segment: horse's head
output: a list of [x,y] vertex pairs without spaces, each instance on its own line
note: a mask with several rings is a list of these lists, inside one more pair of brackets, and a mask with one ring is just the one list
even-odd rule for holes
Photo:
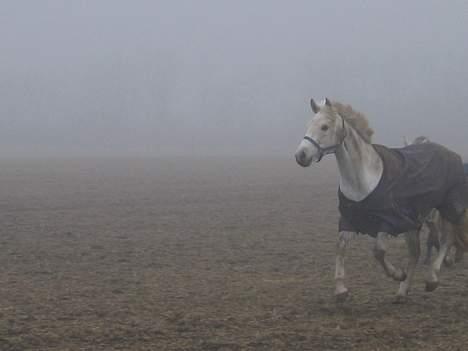
[[300,143],[295,154],[296,160],[298,164],[304,167],[308,167],[313,162],[319,162],[325,154],[334,153],[339,145],[341,145],[345,137],[344,119],[337,113],[328,99],[326,99],[319,105],[311,98],[311,107],[314,114],[308,124],[304,139]]

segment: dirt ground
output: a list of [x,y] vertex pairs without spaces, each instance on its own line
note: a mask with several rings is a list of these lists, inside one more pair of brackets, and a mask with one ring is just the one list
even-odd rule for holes
[[[398,285],[387,278],[371,256],[371,239],[361,236],[353,242],[347,261],[348,283],[352,296],[345,305],[336,305],[333,298],[334,250],[337,224],[336,195],[337,173],[330,159],[310,169],[300,169],[292,159],[213,159],[175,159],[28,160],[2,160],[0,166],[0,351],[57,350],[357,350],[468,350],[468,260],[451,269],[444,269],[440,288],[432,293],[425,293],[423,280],[426,267],[420,265],[409,301],[402,305],[391,304]],[[403,240],[399,238],[390,242],[390,260],[405,265],[406,251]]]

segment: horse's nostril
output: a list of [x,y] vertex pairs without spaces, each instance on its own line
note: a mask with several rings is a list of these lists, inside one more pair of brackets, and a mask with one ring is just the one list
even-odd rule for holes
[[303,151],[301,151],[300,156],[301,161],[305,161],[306,157],[306,153]]
[[306,158],[306,154],[303,150],[299,152],[296,155],[296,160],[300,163],[304,163],[304,162]]

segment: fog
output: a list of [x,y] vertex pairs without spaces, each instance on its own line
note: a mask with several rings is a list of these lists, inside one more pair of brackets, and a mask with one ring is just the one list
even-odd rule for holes
[[348,103],[367,114],[375,131],[375,142],[395,146],[401,145],[403,136],[410,138],[423,134],[468,156],[468,4],[464,1],[279,1],[114,1],[4,1],[0,6],[0,157],[71,156],[265,155],[290,157],[304,133],[306,120],[310,117],[309,99],[327,97]]

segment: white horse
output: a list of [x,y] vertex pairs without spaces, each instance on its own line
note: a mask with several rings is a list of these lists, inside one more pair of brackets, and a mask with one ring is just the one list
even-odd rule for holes
[[[319,105],[311,99],[311,105],[314,115],[308,124],[305,136],[299,145],[295,155],[297,163],[304,167],[308,167],[313,162],[319,162],[325,154],[335,154],[340,176],[339,182],[341,219],[337,247],[335,278],[335,296],[338,301],[344,301],[348,295],[348,289],[345,284],[345,252],[351,238],[359,231],[357,229],[349,230],[350,226],[342,225],[343,213],[341,205],[341,200],[357,204],[361,203],[371,195],[378,186],[385,172],[385,167],[383,159],[371,140],[373,130],[369,127],[368,122],[364,115],[355,111],[351,107],[326,99]],[[420,254],[419,231],[422,223],[405,233],[405,237],[409,253],[409,258],[406,270],[396,267],[386,257],[387,248],[386,241],[389,232],[380,231],[375,233],[374,256],[381,265],[388,276],[400,282],[397,294],[397,301],[404,301],[409,291],[411,283]],[[440,268],[448,248],[455,241],[455,233],[460,234],[460,230],[451,229],[452,223],[444,220],[444,231],[446,235],[442,238],[438,256],[430,266],[428,276],[426,280],[426,291],[432,291],[438,286]],[[435,203],[432,207],[440,205]],[[463,212],[460,217],[465,217]]]

